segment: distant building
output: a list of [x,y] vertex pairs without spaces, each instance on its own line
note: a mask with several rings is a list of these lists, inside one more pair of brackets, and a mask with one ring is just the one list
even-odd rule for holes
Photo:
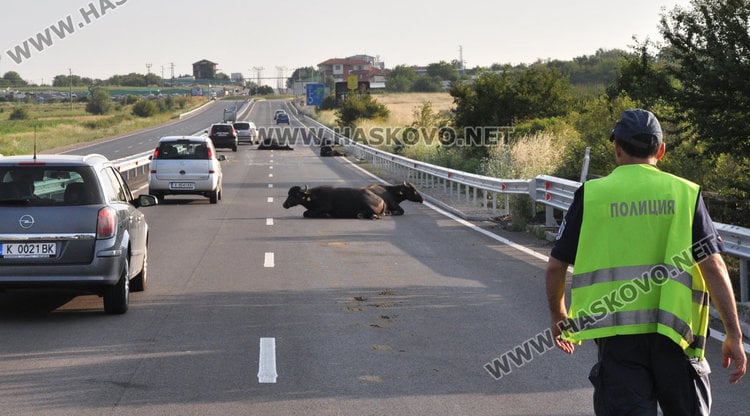
[[356,55],[345,58],[332,58],[318,64],[318,68],[322,81],[332,77],[336,82],[345,82],[349,75],[356,75],[359,81],[383,83],[389,71],[384,68],[384,63],[375,57],[364,55]]
[[216,73],[218,64],[204,59],[203,60],[193,63],[193,76],[197,79],[211,79],[215,78]]

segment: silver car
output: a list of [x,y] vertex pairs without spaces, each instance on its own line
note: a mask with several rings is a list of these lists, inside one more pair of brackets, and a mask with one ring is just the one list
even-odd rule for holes
[[130,291],[140,291],[146,289],[148,266],[148,224],[138,208],[157,204],[156,198],[147,194],[134,198],[127,184],[117,170],[103,155],[39,155],[0,157],[0,290],[43,288],[72,289],[102,295],[105,313],[120,314],[127,312]]
[[238,142],[247,142],[250,144],[258,143],[258,135],[256,125],[252,122],[234,122],[233,126],[237,132]]
[[149,178],[149,194],[161,199],[168,195],[201,195],[209,198],[211,204],[216,204],[222,197],[222,171],[219,161],[227,158],[223,155],[218,156],[212,140],[206,137],[190,136],[168,136],[160,139],[157,147],[151,157],[151,162]]

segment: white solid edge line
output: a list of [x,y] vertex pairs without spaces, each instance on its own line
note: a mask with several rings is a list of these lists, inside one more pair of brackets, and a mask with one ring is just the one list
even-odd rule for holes
[[257,375],[259,383],[276,383],[277,378],[278,376],[276,368],[275,338],[271,337],[260,338],[259,366],[259,370]]
[[[423,202],[424,205],[437,212],[473,230],[527,254],[545,262],[549,261],[549,257],[521,245],[484,229],[474,224],[440,208],[428,202]],[[347,159],[344,159],[353,166],[369,176],[385,184],[388,182],[356,165]],[[572,268],[567,269],[572,273]]]
[[[422,203],[437,212],[473,230],[534,257],[548,263],[549,257],[509,240],[495,234],[450,213],[428,202]],[[381,183],[387,184],[388,182],[358,166],[348,159],[344,159],[352,166]],[[724,333],[711,329],[711,337],[723,342],[726,337]],[[750,356],[750,345],[743,343],[746,353]],[[573,269],[571,265],[567,269],[569,273],[573,273]]]

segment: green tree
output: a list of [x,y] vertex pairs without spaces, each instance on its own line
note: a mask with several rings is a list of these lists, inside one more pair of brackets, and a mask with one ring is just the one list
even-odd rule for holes
[[428,75],[440,78],[442,80],[451,81],[455,81],[459,79],[459,75],[458,71],[455,66],[450,63],[443,61],[436,63],[432,63],[427,66],[427,75]]
[[441,79],[436,76],[425,75],[419,77],[412,83],[411,90],[415,92],[439,92],[445,90]]
[[390,113],[386,106],[378,102],[369,94],[349,94],[347,98],[342,103],[340,108],[335,111],[337,118],[337,124],[343,128],[349,128],[354,127],[357,120],[364,119],[387,118]]
[[[453,85],[450,91],[456,105],[454,121],[459,130],[472,127],[491,126],[507,127],[532,118],[561,116],[570,112],[570,85],[566,77],[561,76],[558,71],[542,65],[537,65],[524,70],[514,70],[508,65],[498,72],[484,72],[475,78],[473,85],[460,82]],[[479,153],[474,156],[484,157],[488,149],[484,145],[473,149]],[[492,130],[486,130],[484,134],[492,134]],[[490,137],[484,137],[486,143]]]
[[403,65],[396,65],[386,77],[386,87],[388,91],[397,92],[406,92],[410,91],[413,83],[419,77],[413,68]]
[[286,82],[287,88],[293,88],[295,82],[317,82],[319,79],[319,74],[317,70],[311,66],[296,68]]
[[667,73],[665,60],[661,57],[654,56],[649,51],[653,45],[651,41],[647,40],[634,46],[634,52],[623,56],[623,60],[617,72],[617,77],[615,81],[607,90],[608,95],[612,98],[619,96],[623,92],[640,103],[642,107],[651,108],[659,102],[670,102],[674,91],[673,78]]
[[92,90],[91,97],[86,106],[86,112],[97,115],[101,115],[109,113],[113,109],[113,105],[109,93],[106,89],[102,88],[96,88]]
[[679,82],[680,88],[676,89],[673,100],[678,112],[690,124],[714,156],[723,152],[739,153],[746,156],[750,155],[750,125],[747,121],[750,111],[750,101],[748,94],[750,87],[750,2],[743,0],[692,0],[690,9],[677,6],[669,13],[662,15],[660,23],[660,31],[667,43],[667,51],[674,63],[667,70]]
[[27,82],[23,80],[17,72],[13,71],[8,71],[3,75],[2,79],[5,85],[10,86],[26,86]]

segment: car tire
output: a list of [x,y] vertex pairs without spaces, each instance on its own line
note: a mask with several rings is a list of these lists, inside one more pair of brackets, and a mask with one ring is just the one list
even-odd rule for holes
[[129,304],[129,281],[128,277],[129,273],[129,269],[127,260],[125,260],[124,269],[118,281],[115,285],[105,287],[103,295],[104,310],[106,314],[123,314],[127,312]]
[[143,262],[141,270],[130,282],[130,292],[140,292],[145,290],[147,286],[148,282],[148,243],[144,248],[144,255]]
[[236,145],[235,145],[232,147],[232,151],[235,152],[239,151],[238,150],[238,146]]
[[218,189],[210,193],[209,199],[211,204],[215,204],[218,203],[219,197],[219,191]]
[[156,198],[158,203],[162,203],[164,199],[164,194],[160,192],[153,192],[149,191],[148,195],[149,194],[155,197]]

